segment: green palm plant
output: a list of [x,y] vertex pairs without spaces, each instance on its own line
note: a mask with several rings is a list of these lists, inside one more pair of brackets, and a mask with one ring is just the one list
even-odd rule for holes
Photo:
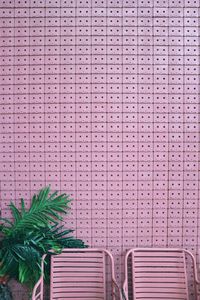
[[12,203],[9,205],[13,218],[12,220],[1,218],[0,230],[1,234],[0,245],[0,276],[5,277],[13,278],[32,289],[42,273],[40,267],[42,254],[51,253],[50,249],[57,253],[61,252],[63,248],[82,248],[86,247],[83,241],[75,238],[70,235],[73,230],[66,230],[63,225],[58,225],[63,219],[62,214],[66,214],[69,209],[69,204],[71,200],[68,195],[64,194],[58,195],[57,192],[50,194],[50,188],[45,186],[38,194],[33,196],[29,210],[26,208],[23,198],[21,201],[20,210]]

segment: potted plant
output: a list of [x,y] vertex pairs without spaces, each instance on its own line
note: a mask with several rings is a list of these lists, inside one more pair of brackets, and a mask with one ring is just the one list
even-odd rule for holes
[[[0,299],[12,299],[7,287],[7,283],[9,279],[13,278],[19,282],[28,286],[31,291],[41,274],[41,270],[40,268],[42,255],[46,253],[51,253],[50,249],[57,253],[61,252],[63,248],[82,248],[87,247],[82,240],[74,238],[70,235],[73,230],[64,229],[63,225],[58,224],[63,220],[61,215],[66,214],[69,209],[69,204],[71,200],[68,195],[64,194],[58,195],[57,192],[50,194],[50,187],[44,187],[38,194],[33,196],[31,203],[30,208],[26,209],[24,199],[21,200],[21,204],[19,209],[11,202],[9,206],[13,216],[12,220],[1,218],[0,230],[1,234],[0,243]],[[49,277],[47,273],[46,278]]]

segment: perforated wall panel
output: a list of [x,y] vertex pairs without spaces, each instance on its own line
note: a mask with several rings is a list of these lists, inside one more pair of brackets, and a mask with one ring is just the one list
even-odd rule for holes
[[128,247],[145,246],[181,246],[192,250],[197,254],[200,245],[199,232],[199,125],[199,0],[193,0],[52,0],[0,0],[0,65],[1,95],[0,110],[1,136],[0,143],[1,166],[0,170],[1,188],[1,206],[3,218],[8,216],[7,204],[13,199],[17,204],[20,198],[24,196],[28,204],[32,194],[45,185],[51,184],[52,188],[70,193],[74,199],[70,216],[66,220],[66,226],[76,229],[77,236],[83,239],[92,247],[107,247],[115,254],[119,282],[123,272],[121,266],[121,256]]

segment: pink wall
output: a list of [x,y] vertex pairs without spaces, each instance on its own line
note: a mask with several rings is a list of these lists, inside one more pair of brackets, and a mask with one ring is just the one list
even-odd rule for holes
[[199,81],[198,0],[160,0],[156,1],[138,0],[59,0],[15,1],[1,0],[0,21],[0,46],[1,100],[0,104],[1,132],[1,166],[0,170],[1,188],[1,208],[5,217],[8,213],[7,205],[11,199],[15,199],[17,204],[20,197],[25,197],[29,203],[30,196],[42,186],[51,184],[52,188],[64,191],[74,196],[71,214],[67,221],[66,226],[75,228],[78,237],[82,238],[91,246],[96,247],[101,246],[109,248],[115,255],[120,280],[121,266],[120,256],[128,247],[143,246],[181,246],[197,252],[200,245],[199,234],[199,204],[198,200],[199,186],[198,168],[199,158],[199,129],[198,125]]

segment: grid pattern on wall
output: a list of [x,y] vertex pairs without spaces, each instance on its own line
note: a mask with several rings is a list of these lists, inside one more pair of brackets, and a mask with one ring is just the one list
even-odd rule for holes
[[8,216],[7,205],[12,198],[18,203],[20,197],[25,197],[27,205],[32,194],[44,185],[51,184],[52,188],[70,193],[74,199],[70,215],[66,221],[67,226],[75,228],[77,236],[83,238],[91,247],[108,247],[115,254],[119,281],[121,272],[121,254],[128,248],[138,246],[181,246],[192,250],[197,253],[200,246],[199,229],[199,124],[199,0],[193,0],[53,0],[0,0],[0,69],[1,87],[0,117],[1,129],[0,150],[1,162],[0,174],[1,186],[1,207],[3,217]]

